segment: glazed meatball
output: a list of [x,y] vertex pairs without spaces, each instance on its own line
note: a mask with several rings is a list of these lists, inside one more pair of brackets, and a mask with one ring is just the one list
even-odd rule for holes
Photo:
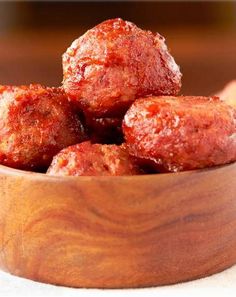
[[216,97],[209,98],[205,97],[153,97],[135,101],[125,116],[123,124],[124,135],[131,154],[140,158],[142,162],[146,161],[152,164],[153,168],[162,172],[168,171],[173,172],[203,168],[228,163],[236,160],[236,111],[232,108],[221,101]]
[[113,144],[121,144],[123,141],[123,134],[121,126],[122,124],[122,118],[87,118],[86,121],[86,126],[88,130],[88,134],[92,143]]
[[51,175],[74,176],[108,176],[131,175],[139,174],[140,172],[133,159],[128,153],[124,146],[111,145],[93,144],[88,141],[67,148],[61,151],[59,154],[55,156],[51,165],[48,170],[47,174]]
[[47,88],[40,85],[32,85],[28,86],[21,86],[17,87],[11,86],[0,86],[0,164],[19,169],[42,171],[49,166],[54,155],[67,146],[78,143],[85,140],[84,130],[79,120],[72,111],[68,101],[64,93],[61,89],[51,88]]
[[164,39],[161,35],[142,30],[132,23],[118,18],[106,21],[98,25],[73,42],[66,52],[63,56],[63,69],[64,75],[63,86],[70,100],[76,102],[77,106],[86,113],[94,117],[122,117],[128,108],[135,99],[142,96],[155,95],[177,95],[181,87],[181,73],[173,58],[168,51]]
[[223,90],[216,95],[219,96],[221,100],[225,101],[228,104],[236,108],[236,80],[227,84]]

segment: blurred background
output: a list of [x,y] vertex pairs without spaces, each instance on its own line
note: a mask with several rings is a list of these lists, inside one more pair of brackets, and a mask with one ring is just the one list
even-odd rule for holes
[[120,17],[134,22],[140,27],[156,31],[165,36],[167,44],[180,67],[184,75],[182,94],[207,95],[219,90],[230,80],[236,78],[236,2],[191,2],[187,1],[181,2],[176,1],[160,2],[136,1],[114,2],[30,2],[2,2],[0,4],[0,84],[25,84],[36,82],[52,86],[60,85],[62,78],[61,55],[74,39],[91,27],[108,18]]

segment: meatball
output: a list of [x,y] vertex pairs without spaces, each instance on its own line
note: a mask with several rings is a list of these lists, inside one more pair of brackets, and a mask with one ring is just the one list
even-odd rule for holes
[[95,143],[110,144],[121,144],[123,141],[123,134],[121,126],[122,124],[122,118],[87,118],[86,121],[86,126],[88,130],[88,134],[90,137],[91,142]]
[[228,104],[236,108],[236,79],[235,81],[231,81],[231,82],[227,84],[223,90],[216,95],[219,96],[221,100],[225,101]]
[[130,153],[144,162],[145,160],[157,170],[163,172],[167,171],[174,172],[208,167],[228,163],[236,160],[236,111],[216,97],[152,97],[135,101],[125,116],[123,123],[123,130]]
[[85,140],[85,136],[83,128],[78,118],[72,111],[66,96],[61,89],[51,88],[47,88],[40,85],[31,85],[29,86],[0,86],[0,164],[19,169],[44,171],[49,166],[54,155],[67,146],[78,143]]
[[108,176],[131,175],[139,174],[140,172],[132,157],[130,157],[125,147],[123,146],[111,145],[93,144],[88,141],[67,148],[63,150],[57,155],[54,158],[52,163],[47,172],[47,174],[51,175],[74,176]]
[[118,18],[106,21],[89,30],[82,36],[74,41],[63,56],[63,69],[64,75],[63,86],[70,100],[76,102],[78,108],[82,109],[87,114],[94,117],[122,117],[135,99],[142,96],[155,95],[177,95],[181,87],[181,73],[173,58],[168,51],[164,38],[157,33],[142,30],[132,23]]

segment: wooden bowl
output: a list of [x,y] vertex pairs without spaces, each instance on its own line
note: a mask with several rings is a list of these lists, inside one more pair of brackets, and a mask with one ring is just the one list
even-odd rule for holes
[[236,163],[207,170],[194,171],[172,174],[166,174],[126,177],[54,177],[20,171],[0,166],[0,267],[4,270],[16,275],[42,282],[75,287],[100,288],[125,288],[142,287],[171,284],[203,277],[220,271],[236,263]]

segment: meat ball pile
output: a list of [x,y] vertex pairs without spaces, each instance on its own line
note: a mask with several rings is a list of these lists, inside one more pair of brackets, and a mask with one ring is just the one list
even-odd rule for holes
[[157,33],[142,30],[132,23],[118,18],[106,21],[89,30],[82,36],[75,40],[63,55],[63,82],[60,88],[50,88],[39,85],[19,86],[0,86],[0,164],[20,169],[45,172],[49,175],[70,176],[104,176],[137,175],[145,173],[174,172],[204,168],[236,161],[236,101],[235,84],[230,85],[220,94],[221,100],[217,97],[178,96],[181,88],[181,72],[167,48],[164,38]]

